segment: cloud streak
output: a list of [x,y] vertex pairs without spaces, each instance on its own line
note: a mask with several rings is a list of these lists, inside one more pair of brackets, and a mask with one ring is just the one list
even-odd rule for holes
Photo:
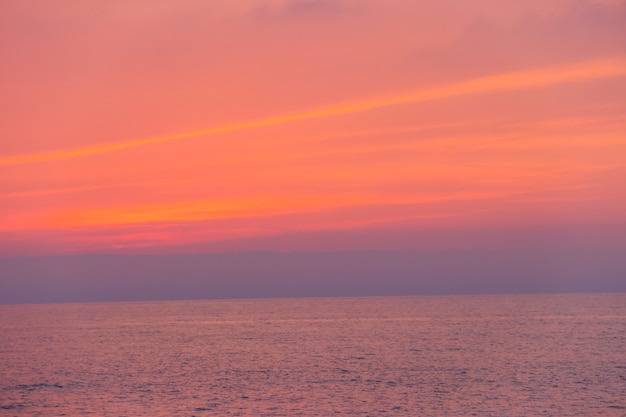
[[423,90],[407,94],[328,107],[310,111],[287,114],[213,127],[205,129],[175,134],[62,151],[0,157],[0,166],[15,165],[86,156],[120,151],[126,149],[197,137],[283,124],[305,120],[324,118],[368,111],[392,106],[478,94],[510,91],[597,79],[626,76],[626,59],[621,57],[545,68],[484,77]]

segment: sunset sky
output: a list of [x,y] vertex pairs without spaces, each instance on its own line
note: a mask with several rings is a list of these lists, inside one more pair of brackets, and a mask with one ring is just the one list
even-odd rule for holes
[[470,2],[397,0],[206,0],[42,1],[2,1],[0,19],[0,256],[102,254],[167,254],[273,251],[283,252],[322,251],[527,250],[531,249],[624,250],[626,239],[626,0],[475,0]]

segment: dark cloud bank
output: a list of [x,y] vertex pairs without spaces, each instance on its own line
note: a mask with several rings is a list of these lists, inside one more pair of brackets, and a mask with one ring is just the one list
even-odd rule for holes
[[34,303],[234,298],[405,295],[564,292],[626,292],[626,259],[621,252],[568,251],[564,252],[368,252],[359,252],[307,253],[279,253],[275,252],[181,255],[79,255],[0,258],[0,303]]

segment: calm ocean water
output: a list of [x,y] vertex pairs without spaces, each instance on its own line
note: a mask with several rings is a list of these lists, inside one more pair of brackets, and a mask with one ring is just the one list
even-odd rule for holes
[[318,416],[626,416],[626,294],[612,295],[541,295],[257,300],[0,306],[0,416]]

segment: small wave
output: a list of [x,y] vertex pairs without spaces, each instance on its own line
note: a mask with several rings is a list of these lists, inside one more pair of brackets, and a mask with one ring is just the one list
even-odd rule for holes
[[0,405],[0,409],[7,410],[13,410],[21,408],[25,407],[24,406],[23,404],[9,404],[7,405]]
[[31,391],[39,389],[51,388],[58,389],[63,388],[63,385],[54,383],[39,383],[35,384],[19,384],[12,387],[16,390],[26,390]]

